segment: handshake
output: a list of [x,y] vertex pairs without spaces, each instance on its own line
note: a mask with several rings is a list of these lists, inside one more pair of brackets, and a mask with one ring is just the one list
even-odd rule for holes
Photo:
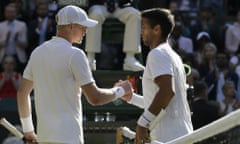
[[133,93],[133,88],[130,82],[127,80],[121,81],[123,80],[120,80],[114,84],[114,92],[117,98],[120,98],[126,101],[130,101],[132,97]]

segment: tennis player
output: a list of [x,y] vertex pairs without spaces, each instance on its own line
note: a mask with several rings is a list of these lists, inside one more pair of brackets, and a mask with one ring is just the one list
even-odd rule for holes
[[[144,70],[142,83],[143,91],[143,97],[134,93],[131,97],[125,98],[128,102],[144,109],[143,113],[137,121],[136,134],[136,144],[141,144],[150,142],[150,138],[164,143],[189,133],[193,131],[190,114],[189,106],[187,101],[186,88],[186,76],[183,63],[180,57],[170,46],[167,40],[174,27],[174,21],[173,17],[168,10],[157,8],[155,9],[150,9],[142,12],[142,26],[141,33],[144,44],[150,47],[150,51],[147,58],[146,68]],[[150,135],[148,134],[150,129]]]
[[[72,46],[73,43],[80,43],[85,35],[88,27],[94,27],[98,22],[88,18],[86,12],[80,8],[75,6],[69,5],[59,10],[56,16],[57,28],[57,33],[55,37],[36,48],[33,52],[23,74],[23,79],[17,94],[18,107],[20,118],[24,133],[25,138],[34,142],[36,141],[41,144],[83,144],[82,114],[81,97],[82,92],[90,104],[95,105],[101,105],[111,102],[120,97],[130,95],[132,94],[131,86],[128,81],[122,82],[119,86],[109,89],[98,88],[96,85],[91,72],[86,55],[81,49]],[[34,88],[35,104],[37,119],[37,135],[35,134],[32,120],[31,109],[30,93]]]

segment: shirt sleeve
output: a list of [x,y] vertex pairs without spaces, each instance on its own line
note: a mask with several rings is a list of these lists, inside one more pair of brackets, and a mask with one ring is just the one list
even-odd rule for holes
[[159,76],[162,75],[167,75],[165,74],[172,75],[173,75],[173,69],[170,57],[166,52],[157,50],[153,50],[149,53],[149,57],[148,61],[150,72],[152,76],[153,80],[154,79]]
[[78,85],[79,84],[81,86],[89,83],[94,82],[94,81],[91,70],[89,66],[87,58],[84,52],[76,50],[76,51],[73,55],[70,61],[70,66],[75,79]]

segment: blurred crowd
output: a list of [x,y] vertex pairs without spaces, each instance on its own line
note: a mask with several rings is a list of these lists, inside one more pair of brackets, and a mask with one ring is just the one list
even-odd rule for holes
[[[187,80],[188,84],[194,87],[194,92],[191,102],[191,106],[193,113],[193,122],[195,129],[207,124],[228,113],[240,107],[240,15],[240,0],[146,0],[139,0],[134,2],[131,6],[140,11],[146,9],[156,7],[167,8],[171,10],[175,17],[175,28],[172,34],[169,38],[169,43],[181,56],[184,62],[191,66],[192,70]],[[5,0],[0,2],[0,61],[1,65],[0,80],[0,98],[7,98],[16,97],[16,91],[21,80],[21,75],[33,50],[39,45],[45,41],[50,39],[55,34],[56,30],[55,14],[62,5],[60,5],[61,0],[56,1],[50,0]],[[147,46],[141,45],[143,60],[142,65],[144,65],[148,50]],[[88,11],[89,6],[85,5],[82,7]],[[209,113],[208,120],[205,116]],[[142,70],[141,64],[138,69]]]

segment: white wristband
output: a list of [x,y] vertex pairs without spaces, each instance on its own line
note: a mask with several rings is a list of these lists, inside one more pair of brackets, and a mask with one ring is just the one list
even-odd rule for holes
[[22,128],[24,133],[29,132],[35,131],[34,130],[34,128],[32,120],[32,116],[31,115],[25,118],[20,118],[21,124],[22,124]]
[[144,101],[143,96],[141,96],[135,93],[132,94],[132,97],[129,102],[128,100],[129,105],[130,104],[132,104],[139,107],[140,108],[144,109]]
[[148,128],[149,128],[150,124],[156,117],[156,116],[146,109],[143,114],[142,114],[138,120],[137,124],[143,127]]
[[115,87],[111,89],[113,90],[111,91],[113,91],[115,95],[115,99],[113,100],[115,100],[125,95],[125,91],[123,87]]

